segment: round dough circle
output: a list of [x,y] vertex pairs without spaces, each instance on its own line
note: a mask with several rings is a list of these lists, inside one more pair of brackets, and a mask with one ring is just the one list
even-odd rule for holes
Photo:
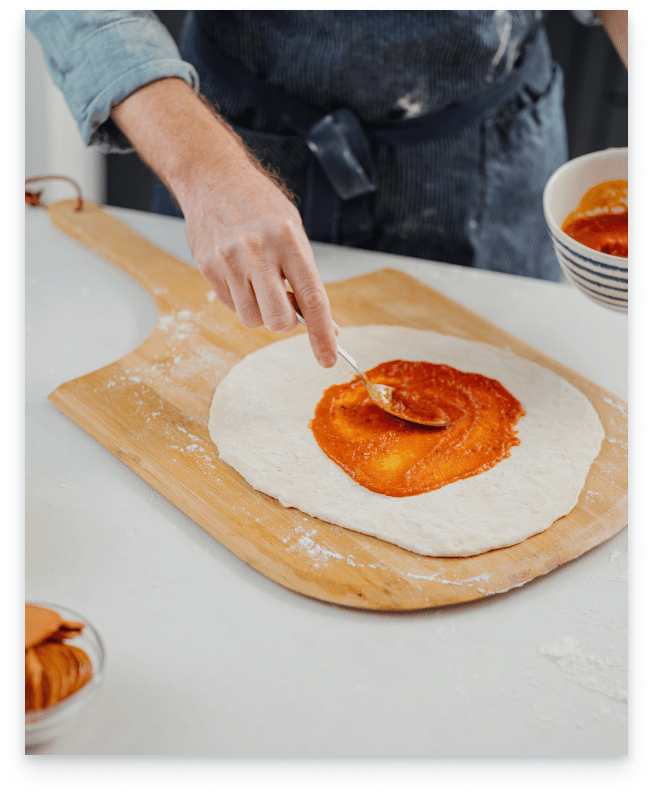
[[542,531],[573,508],[604,437],[604,429],[591,403],[580,391],[548,369],[493,346],[433,332],[396,326],[343,327],[338,340],[364,370],[394,359],[440,363],[496,379],[521,402],[526,414],[516,426],[521,443],[507,457],[488,471],[423,494],[406,497],[392,497],[371,492],[355,482],[320,450],[308,425],[326,387],[352,380],[354,373],[341,358],[333,368],[326,370],[316,364],[305,333],[263,347],[236,364],[215,389],[208,427],[221,459],[238,471],[254,488],[278,499],[280,503],[332,523],[379,538],[420,554],[432,556],[468,556],[517,543]]

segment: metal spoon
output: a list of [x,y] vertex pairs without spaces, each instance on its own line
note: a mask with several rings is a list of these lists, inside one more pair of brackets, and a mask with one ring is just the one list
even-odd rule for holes
[[[391,415],[419,424],[437,427],[443,427],[451,424],[451,420],[442,411],[437,418],[431,417],[427,418],[416,413],[408,413],[400,400],[395,394],[395,388],[385,385],[371,382],[352,357],[337,344],[337,351],[361,377],[368,394],[373,403]],[[294,293],[286,292],[298,319],[303,325],[307,325]]]

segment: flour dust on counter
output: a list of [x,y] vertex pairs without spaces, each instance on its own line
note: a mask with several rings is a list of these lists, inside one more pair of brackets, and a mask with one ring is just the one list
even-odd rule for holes
[[325,521],[378,538],[423,555],[450,557],[469,556],[515,544],[543,531],[574,507],[606,434],[590,401],[575,387],[546,368],[491,345],[428,331],[396,326],[342,327],[339,342],[354,353],[364,371],[390,360],[433,362],[496,380],[520,402],[525,414],[516,427],[520,443],[512,449],[509,456],[485,472],[415,496],[395,497],[371,491],[356,482],[320,449],[309,426],[326,388],[352,380],[352,371],[341,361],[327,371],[315,362],[305,334],[275,342],[244,357],[219,383],[212,402],[209,429],[221,459],[240,473],[253,487],[277,499],[284,507],[293,507]]

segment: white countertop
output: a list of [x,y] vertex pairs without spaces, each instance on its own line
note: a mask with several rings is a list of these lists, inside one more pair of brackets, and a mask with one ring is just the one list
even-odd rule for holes
[[[106,365],[137,347],[150,333],[158,319],[152,299],[128,277],[54,228],[43,210],[26,208],[26,508],[25,599],[52,602],[80,611],[98,628],[108,652],[105,682],[80,722],[40,753],[183,755],[229,757],[372,757],[615,756],[627,753],[627,539],[625,530],[601,546],[519,589],[464,605],[403,614],[385,614],[341,608],[298,595],[267,579],[229,552],[47,401],[47,395],[61,383]],[[325,283],[388,267],[404,270],[627,400],[627,317],[595,305],[570,286],[319,244],[314,246],[317,266]],[[117,217],[180,258],[191,262],[183,221],[127,210],[111,210]]]

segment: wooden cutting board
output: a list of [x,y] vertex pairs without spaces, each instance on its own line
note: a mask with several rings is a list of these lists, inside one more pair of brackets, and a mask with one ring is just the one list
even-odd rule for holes
[[196,269],[168,254],[89,202],[82,213],[74,213],[74,200],[50,205],[50,218],[61,229],[126,272],[150,292],[159,310],[158,326],[140,347],[112,365],[59,386],[48,399],[234,554],[271,579],[298,593],[341,605],[384,611],[413,610],[470,601],[519,586],[600,544],[624,527],[627,521],[627,406],[622,400],[468,310],[401,272],[386,270],[327,286],[335,321],[342,326],[372,324],[408,325],[510,348],[514,353],[551,369],[580,389],[593,403],[607,434],[576,507],[544,532],[514,546],[466,558],[433,558],[411,553],[386,542],[315,519],[255,490],[236,472],[221,461],[206,427],[214,389],[230,368],[251,351],[280,339],[265,329],[248,330],[218,301]]

